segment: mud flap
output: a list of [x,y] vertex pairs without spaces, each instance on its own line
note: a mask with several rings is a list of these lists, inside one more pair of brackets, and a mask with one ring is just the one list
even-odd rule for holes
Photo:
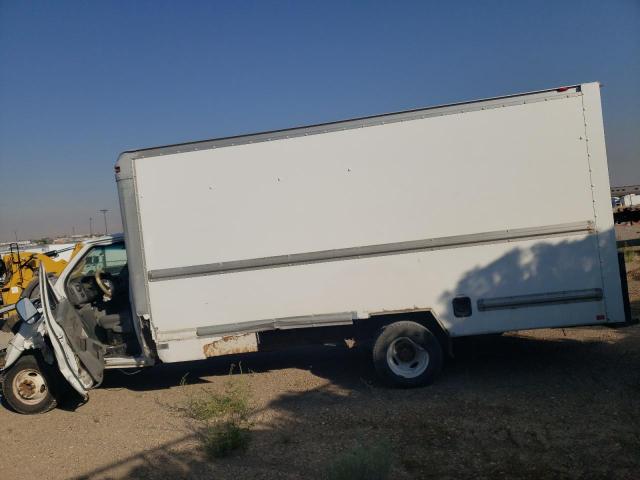
[[631,313],[630,301],[629,296],[627,274],[625,261],[625,257],[623,252],[618,252],[618,260],[621,284],[625,317],[624,325],[629,325],[636,324],[640,321],[637,319],[633,319]]

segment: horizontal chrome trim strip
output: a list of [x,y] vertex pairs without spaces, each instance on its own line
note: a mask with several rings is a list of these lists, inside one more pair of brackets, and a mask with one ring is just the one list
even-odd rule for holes
[[357,317],[355,312],[342,312],[336,313],[288,317],[237,323],[200,327],[195,330],[198,337],[206,336],[255,332],[268,330],[302,328],[344,325],[353,324],[353,319]]
[[293,254],[222,262],[199,265],[152,270],[148,272],[148,281],[154,281],[247,271],[268,268],[285,267],[298,265],[343,260],[443,249],[494,243],[498,243],[561,235],[569,235],[595,231],[592,221],[578,222],[538,227],[515,229],[408,241]]
[[105,369],[126,368],[137,368],[141,367],[150,366],[154,364],[154,362],[147,359],[143,356],[137,356],[133,357],[113,357],[105,358]]
[[477,306],[479,311],[486,311],[500,309],[529,307],[552,304],[563,303],[569,303],[589,301],[597,301],[603,299],[603,291],[599,288],[589,289],[551,292],[527,295],[481,299],[477,301]]

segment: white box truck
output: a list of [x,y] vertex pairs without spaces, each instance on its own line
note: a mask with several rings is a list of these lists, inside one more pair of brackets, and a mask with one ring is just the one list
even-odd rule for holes
[[87,242],[52,286],[41,270],[40,301],[21,301],[19,331],[6,352],[3,389],[10,406],[23,413],[41,412],[55,405],[54,370],[82,395],[101,383],[105,369],[148,366],[161,362],[178,362],[299,344],[349,339],[371,348],[372,360],[383,381],[400,386],[425,385],[437,375],[452,338],[517,330],[584,325],[619,325],[631,322],[615,243],[599,89],[597,82],[575,86],[297,128],[126,152],[119,156],[115,170],[125,234]]
[[640,206],[640,195],[636,194],[626,194],[628,195],[624,195],[621,199],[621,203],[623,207],[636,207]]

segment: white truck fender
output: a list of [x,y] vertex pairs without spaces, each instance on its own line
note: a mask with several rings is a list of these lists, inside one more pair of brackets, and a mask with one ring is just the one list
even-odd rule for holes
[[5,357],[5,362],[2,369],[5,370],[15,363],[25,350],[34,349],[37,345],[45,343],[40,341],[42,337],[38,329],[41,322],[39,321],[31,323],[23,322],[18,332],[9,343],[6,350]]
[[22,333],[22,326],[19,333],[14,336],[7,347],[5,355],[5,362],[3,367],[3,371],[7,369],[18,359],[25,349],[24,344],[25,339]]

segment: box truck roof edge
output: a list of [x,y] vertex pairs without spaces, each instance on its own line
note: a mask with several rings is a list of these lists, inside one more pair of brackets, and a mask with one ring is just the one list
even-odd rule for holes
[[[407,120],[493,108],[509,105],[537,101],[543,101],[553,98],[563,98],[580,93],[583,85],[594,84],[601,85],[598,81],[580,84],[486,98],[384,113],[307,125],[216,138],[128,150],[121,153],[115,165],[116,172],[126,176],[130,173],[130,160],[141,158],[230,146],[261,141],[269,141],[297,136],[324,133],[352,128],[359,128],[376,125]],[[510,102],[527,96],[528,100]]]

